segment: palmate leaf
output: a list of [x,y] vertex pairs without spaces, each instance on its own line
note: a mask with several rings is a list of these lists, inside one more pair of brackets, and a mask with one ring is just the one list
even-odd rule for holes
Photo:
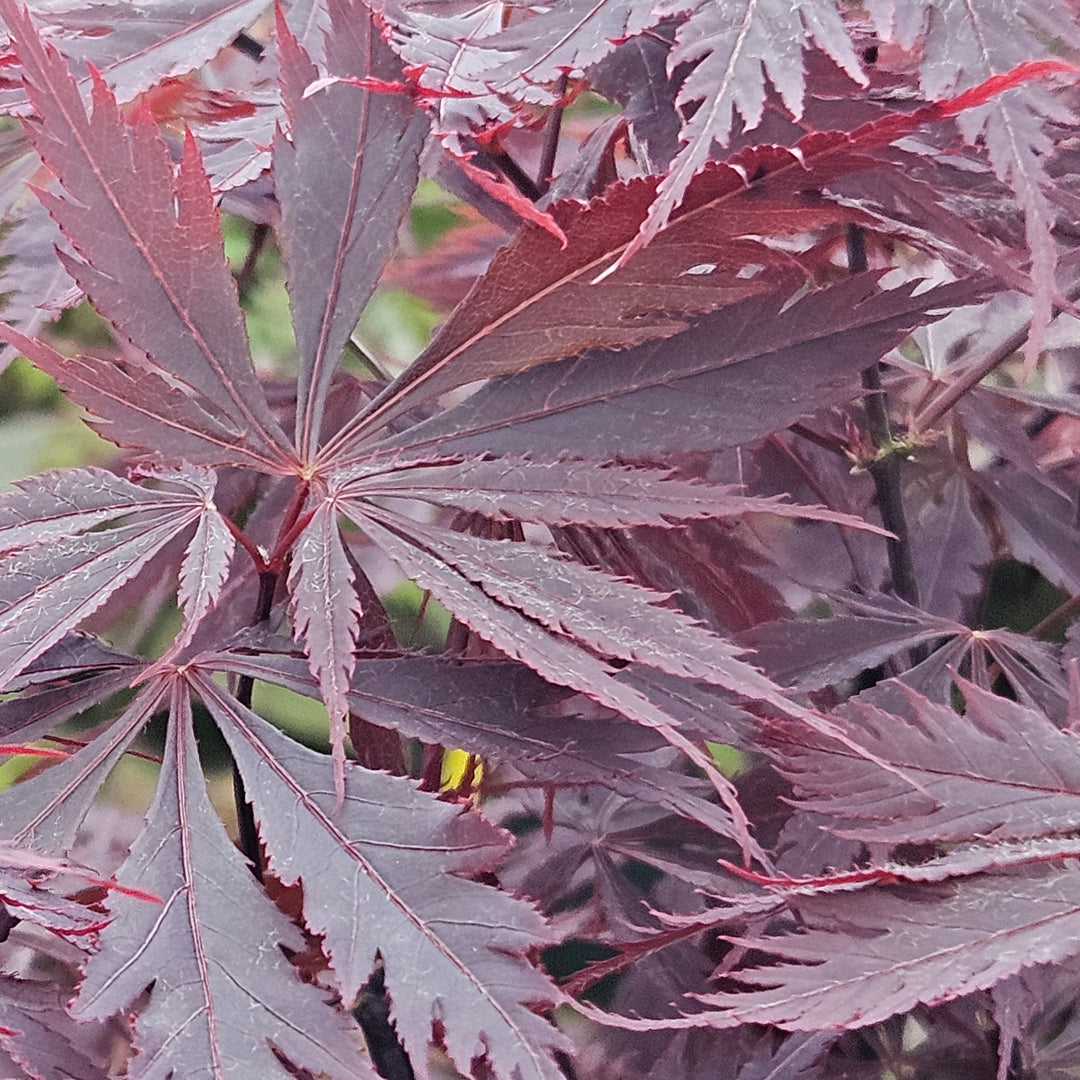
[[[660,606],[665,597],[553,555],[533,545],[474,537],[418,523],[409,523],[400,530],[419,549],[425,549],[500,604],[516,610],[553,633],[566,635],[601,654],[648,665],[681,677],[711,683],[748,698],[773,698],[777,687],[741,658],[741,650],[707,631],[676,609]],[[364,522],[369,520],[353,503],[342,500],[340,509]]]
[[492,87],[516,101],[550,102],[553,96],[548,88],[562,73],[575,74],[591,67],[613,51],[617,43],[638,35],[650,28],[660,19],[657,5],[625,0],[563,0],[528,18],[516,21],[494,37],[467,43],[478,70],[473,76],[478,84]]
[[[101,1054],[90,1055],[91,1038],[105,1034],[94,1026],[76,1024],[65,1011],[67,994],[59,988],[40,980],[21,979],[6,974],[0,978],[0,1045],[17,1061],[37,1080],[108,1080]],[[0,1064],[6,1067],[7,1063],[0,1056]],[[4,1032],[13,1030],[16,1034],[9,1035]]]
[[[311,931],[322,935],[342,996],[351,1002],[367,979],[377,951],[382,955],[396,1027],[408,1051],[422,1056],[436,1019],[443,1022],[447,1053],[461,1069],[484,1053],[497,1077],[556,1080],[561,1075],[549,1052],[564,1045],[563,1036],[525,1006],[559,1001],[559,991],[521,955],[548,940],[548,929],[531,906],[464,877],[489,869],[505,850],[506,837],[476,814],[464,812],[418,791],[412,782],[347,765],[344,804],[335,814],[333,793],[325,788],[326,758],[297,744],[225,694],[208,675],[195,670],[188,676],[222,730],[244,779],[275,874],[286,884],[304,882],[304,918]],[[409,836],[401,832],[402,815],[410,821]]]
[[334,489],[349,499],[388,496],[423,500],[492,517],[559,525],[584,524],[599,528],[619,528],[646,525],[669,528],[681,521],[700,518],[727,518],[756,513],[829,521],[857,528],[875,528],[856,518],[819,507],[797,506],[774,499],[744,496],[736,488],[680,479],[670,470],[610,465],[598,467],[594,462],[548,461],[507,454],[499,458],[481,457],[423,464],[373,462],[340,472]]
[[[71,470],[24,482],[21,490],[0,500],[0,580],[0,686],[4,684],[96,610],[170,542],[193,526],[197,527],[181,567],[181,595],[191,632],[215,601],[228,567],[234,542],[212,500],[215,475],[191,466],[157,475],[163,486],[158,491],[140,487],[102,470]],[[125,522],[114,529],[87,531],[119,518]]]
[[[516,371],[599,347],[626,348],[652,339],[669,337],[687,328],[689,313],[709,311],[766,290],[773,281],[742,270],[790,261],[737,234],[758,231],[749,220],[764,225],[757,212],[699,215],[665,235],[663,241],[602,282],[595,282],[633,239],[653,197],[655,181],[633,180],[587,205],[569,199],[551,208],[551,216],[566,236],[566,244],[542,229],[526,229],[496,257],[424,352],[353,426],[360,429],[390,418],[417,403],[476,380]],[[825,205],[806,210],[792,206],[786,220],[778,206],[772,228],[811,229],[845,214]],[[732,193],[744,184],[731,173]]]
[[728,972],[730,982],[749,988],[694,995],[707,1010],[669,1020],[642,1021],[609,1015],[605,1022],[636,1030],[709,1026],[721,1028],[759,1022],[794,1031],[867,1026],[921,1003],[932,1005],[991,986],[1032,964],[1064,960],[1077,952],[1070,934],[1077,918],[1075,860],[1080,848],[1074,836],[1060,839],[967,845],[922,864],[894,863],[804,879],[769,878],[723,863],[729,870],[765,886],[768,893],[737,896],[702,916],[664,916],[681,934],[709,928],[724,929],[745,915],[781,915],[790,907],[798,916],[797,931],[788,923],[772,936],[742,936],[739,944],[778,956],[781,962]]
[[[539,785],[549,777],[552,762],[557,762],[561,783],[603,785],[625,796],[656,805],[722,833],[730,827],[727,812],[688,788],[681,777],[652,762],[655,751],[666,746],[659,734],[616,717],[581,716],[565,689],[544,682],[527,667],[507,662],[464,663],[444,658],[409,655],[356,660],[347,702],[350,715],[429,744],[456,747],[495,762],[507,764]],[[256,651],[243,651],[239,644],[229,651],[197,657],[200,665],[277,684],[312,698],[321,692],[303,657],[276,651],[274,643],[262,641]],[[724,737],[708,721],[723,708],[718,701],[711,712],[700,714],[710,737]]]
[[696,65],[682,85],[675,103],[686,119],[679,137],[683,144],[660,185],[643,232],[650,237],[663,227],[687,194],[692,179],[730,138],[738,115],[745,129],[754,129],[762,119],[766,95],[766,74],[795,120],[801,118],[806,89],[803,55],[811,40],[856,82],[865,86],[866,80],[834,0],[741,0],[721,5],[691,0],[665,0],[654,8],[658,15],[689,11],[689,17],[679,26],[668,62],[669,71],[686,62]]
[[913,525],[927,540],[914,557],[921,604],[928,612],[950,618],[963,618],[982,589],[984,581],[983,569],[992,559],[991,545],[973,506],[973,493],[961,476],[928,477],[925,486],[912,492],[910,519]]
[[[520,802],[512,797],[501,805],[504,813],[550,819],[550,836],[540,829],[521,838],[500,875],[518,891],[535,899],[569,935],[620,940],[646,937],[659,924],[648,909],[649,887],[656,882],[625,873],[629,861],[650,867],[694,889],[709,889],[715,881],[718,844],[715,835],[635,799],[590,788],[558,796],[548,809],[537,794]],[[676,895],[695,912],[699,904],[693,893],[676,890]]]
[[773,1024],[786,1030],[868,1026],[921,1003],[933,1004],[989,987],[1032,964],[1064,960],[1079,950],[1080,908],[1076,900],[1080,870],[1057,868],[1023,875],[981,875],[947,885],[941,894],[932,886],[915,895],[902,889],[879,888],[848,894],[800,899],[797,906],[807,932],[778,938],[743,938],[741,944],[780,955],[784,963],[736,973],[734,979],[754,989],[705,995],[700,1000],[711,1009],[693,1018],[695,1026],[729,1027],[745,1023]]
[[70,851],[80,825],[109,773],[149,721],[165,705],[159,683],[150,683],[142,687],[131,702],[109,726],[70,758],[26,779],[0,796],[0,837],[22,847],[45,854]]
[[292,452],[270,411],[252,369],[242,315],[223,250],[218,216],[193,139],[187,136],[178,175],[150,114],[141,109],[130,126],[123,122],[113,96],[98,75],[92,77],[92,115],[88,115],[77,86],[56,50],[40,41],[26,13],[12,0],[2,0],[0,14],[15,36],[31,101],[41,123],[28,125],[27,132],[46,165],[60,180],[64,195],[38,194],[79,254],[79,259],[63,258],[66,268],[107,318],[167,373],[211,401],[225,418],[259,445],[269,471],[285,471]]
[[[645,686],[617,677],[622,664],[611,666],[607,656],[684,680],[699,680],[751,701],[760,701],[861,753],[828,719],[789,701],[774,683],[740,657],[740,651],[677,609],[658,606],[666,596],[556,557],[535,545],[467,536],[394,515],[372,504],[349,500],[333,492],[331,502],[363,528],[367,535],[421,588],[428,590],[471,630],[505,654],[529,665],[547,680],[572,688],[639,724],[652,728],[705,772],[732,818],[730,835],[738,839],[747,856],[763,854],[750,835],[747,818],[732,783],[717,770],[713,759],[696,744],[697,724],[688,735]],[[890,769],[880,758],[879,767]]]
[[[1068,7],[1059,1],[1009,4],[962,4],[944,0],[903,0],[871,0],[867,7],[882,38],[912,49],[920,35],[924,39],[920,78],[921,87],[930,97],[939,97],[1011,69],[1020,62],[1050,54],[1049,41],[1060,40],[1075,49],[1080,43],[1080,33]],[[967,141],[984,140],[995,174],[1015,192],[1025,217],[1035,301],[1033,356],[1050,319],[1057,253],[1050,234],[1056,215],[1045,192],[1049,185],[1045,163],[1053,144],[1045,129],[1046,118],[1073,124],[1071,109],[1037,88],[1024,88],[1005,96],[959,120]]]
[[419,6],[408,8],[398,5],[379,5],[392,30],[387,40],[409,68],[421,87],[434,90],[437,96],[432,105],[433,130],[456,156],[473,152],[467,136],[514,121],[514,106],[492,91],[483,83],[483,74],[492,65],[492,52],[477,52],[476,44],[503,31],[505,10],[497,0],[482,0],[478,4],[450,15],[430,12]]
[[110,900],[111,923],[102,935],[102,949],[89,963],[71,1011],[78,1019],[103,1019],[127,1007],[153,982],[149,1004],[138,1015],[134,1058],[127,1075],[142,1080],[162,1080],[175,1075],[213,1080],[248,1074],[285,1079],[294,1074],[279,1060],[274,1047],[295,1064],[344,1080],[373,1080],[374,1073],[360,1056],[356,1029],[321,1000],[317,989],[303,984],[280,950],[283,945],[298,951],[304,945],[300,935],[262,893],[226,833],[208,799],[192,727],[190,700],[182,680],[174,677],[169,695],[170,725],[157,793],[144,830],[117,876],[123,885],[154,892],[164,901],[161,906],[120,895]]
[[225,422],[207,403],[173,385],[151,367],[106,364],[89,357],[65,357],[41,341],[26,336],[10,326],[0,322],[0,339],[10,343],[37,367],[55,378],[71,399],[88,411],[90,425],[101,435],[123,447],[182,458],[193,464],[262,466],[266,453],[250,443],[245,430]]
[[292,620],[297,637],[304,641],[312,673],[317,679],[330,716],[330,738],[334,763],[335,788],[340,794],[344,783],[345,740],[348,710],[346,696],[355,661],[355,648],[360,628],[361,606],[354,584],[355,576],[337,525],[337,507],[328,500],[319,507],[296,545],[289,580]]
[[384,513],[374,506],[340,499],[340,509],[352,517],[405,574],[443,603],[463,624],[508,656],[526,663],[547,680],[572,688],[640,724],[654,729],[704,771],[731,815],[729,834],[737,837],[748,853],[761,853],[750,837],[747,821],[732,783],[716,770],[714,762],[647,693],[616,677],[617,671],[602,655],[640,662],[683,677],[697,678],[752,699],[768,700],[782,710],[812,716],[786,702],[775,685],[738,656],[738,652],[679,611],[655,606],[665,597],[557,558],[532,545],[475,538]]
[[[877,166],[875,151],[965,106],[961,103],[928,107],[908,115],[891,113],[852,132],[812,133],[790,147],[750,147],[700,172],[661,236],[654,236],[650,207],[655,205],[659,178],[642,178],[618,185],[586,206],[567,199],[549,211],[565,237],[565,243],[540,229],[526,229],[494,261],[425,351],[331,446],[396,415],[415,403],[468,383],[599,348],[624,349],[686,330],[689,314],[702,314],[769,289],[795,288],[791,257],[754,239],[804,233],[858,218],[857,212],[816,196],[827,183]],[[567,323],[566,311],[588,312],[588,319]],[[982,90],[979,102],[994,90]]]
[[[969,665],[986,686],[987,665],[992,662],[1001,669],[1021,702],[1062,715],[1068,692],[1052,647],[1006,629],[974,630],[962,623],[929,614],[892,597],[863,597],[846,595],[835,598],[843,612],[822,620],[784,619],[761,623],[735,636],[734,640],[752,652],[756,663],[779,683],[802,692],[834,685],[920,646],[934,645],[930,656],[901,675],[900,680],[935,701],[946,703],[951,699],[955,670]],[[888,682],[864,693],[860,698],[885,707],[898,695],[898,684]]]
[[837,597],[842,612],[823,620],[785,619],[758,624],[736,636],[738,643],[754,654],[754,661],[782,685],[804,692],[835,684],[876,666],[905,650],[951,638],[973,638],[974,632],[961,623],[931,615],[892,597]]
[[[1060,61],[1022,66],[955,99],[940,101],[908,114],[889,113],[850,132],[812,132],[790,146],[751,146],[703,170],[686,191],[678,213],[658,237],[662,222],[654,216],[659,179],[647,178],[623,183],[585,207],[568,200],[550,211],[565,240],[530,228],[498,256],[424,353],[329,444],[325,457],[343,458],[366,432],[420,402],[476,380],[516,372],[591,349],[624,349],[686,330],[688,313],[703,313],[768,288],[794,291],[790,280],[757,277],[770,267],[791,268],[791,257],[753,238],[790,236],[861,218],[856,210],[820,197],[828,182],[873,168],[880,163],[876,152],[926,125],[953,117],[1024,81],[1073,69]],[[567,323],[566,310],[589,312],[582,324]]]
[[[410,202],[419,172],[418,157],[428,125],[407,95],[387,94],[338,83],[306,98],[305,90],[319,74],[294,38],[278,8],[278,40],[282,99],[289,130],[275,139],[273,162],[275,187],[281,206],[280,238],[285,254],[299,357],[296,446],[301,458],[308,459],[316,447],[328,387],[344,346],[392,248],[402,216]],[[355,0],[332,0],[328,5],[331,27],[327,37],[325,64],[334,75],[392,83],[402,79],[401,64],[383,41],[368,8]]]
[[962,281],[916,294],[910,285],[887,291],[877,289],[877,275],[867,273],[805,295],[785,307],[786,295],[775,293],[734,304],[701,319],[680,336],[677,350],[661,340],[626,352],[599,352],[495,380],[456,408],[412,428],[386,443],[413,458],[424,454],[527,453],[553,458],[561,454],[605,460],[735,447],[782,429],[806,413],[848,400],[863,392],[857,374],[899,343],[913,327],[932,321],[950,306],[976,298],[979,282]]
[[1074,735],[1058,729],[1040,712],[961,681],[967,705],[966,716],[907,690],[908,709],[899,715],[856,701],[846,704],[834,718],[855,743],[895,765],[922,787],[920,792],[862,759],[790,728],[782,721],[771,729],[770,740],[782,771],[791,779],[803,807],[829,814],[843,834],[883,843],[958,841],[975,837],[1034,838],[1074,832],[1080,823],[1080,748]]
[[27,668],[9,686],[9,690],[27,692],[8,696],[0,705],[0,735],[5,743],[28,743],[47,735],[60,724],[82,713],[130,685],[142,662],[106,649],[84,635],[70,634]]
[[91,4],[38,4],[48,15],[51,43],[68,59],[92,64],[100,71],[120,101],[128,101],[166,79],[198,69],[259,18],[267,5],[260,0],[159,0],[150,8],[100,0]]

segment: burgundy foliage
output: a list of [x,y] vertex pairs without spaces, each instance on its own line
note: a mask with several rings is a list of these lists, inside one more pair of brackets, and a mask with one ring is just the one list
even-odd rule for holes
[[[902,0],[560,0],[534,5],[327,0],[75,4],[2,0],[0,187],[4,363],[20,354],[52,378],[116,452],[109,465],[37,474],[0,497],[0,754],[40,755],[0,795],[0,1073],[34,1079],[474,1076],[475,1080],[740,1079],[956,1075],[1051,1080],[1080,1068],[1080,638],[1068,628],[1080,589],[1077,83],[1080,18],[1072,0],[958,4]],[[415,361],[395,371],[362,349],[356,321],[388,282],[443,304],[441,324]],[[250,348],[244,302],[270,253],[280,254],[297,343],[293,378],[272,374]],[[414,240],[411,209],[422,178],[455,195],[460,221],[426,250]],[[112,341],[75,357],[54,316],[86,300],[112,329]],[[1022,625],[1001,614],[1010,574],[1058,596]],[[116,778],[134,757],[155,777],[137,815],[116,808]],[[222,213],[246,219],[252,250],[242,269],[225,258]],[[286,714],[306,699],[324,712],[311,746]],[[385,595],[395,573],[422,597],[403,619]],[[448,613],[448,632],[423,635],[434,610]]]

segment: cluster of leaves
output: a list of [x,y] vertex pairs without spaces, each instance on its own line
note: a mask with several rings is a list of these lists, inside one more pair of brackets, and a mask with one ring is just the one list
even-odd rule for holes
[[[0,750],[39,757],[0,797],[0,1063],[21,1077],[409,1077],[438,1071],[501,1079],[917,1075],[947,1056],[969,1075],[1052,1077],[1076,1068],[1080,940],[1080,644],[1042,639],[1066,626],[1080,588],[1077,510],[1076,178],[1071,50],[1080,49],[1080,24],[1065,0],[1000,4],[867,0],[865,17],[832,0],[560,0],[533,11],[490,0],[465,10],[361,1],[164,0],[154,5],[0,2],[8,38],[0,87],[6,308],[0,338],[56,380],[93,429],[120,449],[112,467],[52,471],[21,482],[0,504]],[[454,307],[421,355],[393,378],[355,340],[357,319],[384,280]],[[297,345],[295,379],[272,378],[252,360],[241,301],[272,238],[281,252]],[[1062,590],[1062,606],[1027,634],[989,624],[999,570],[1011,559]],[[150,753],[146,729],[165,731],[150,809],[133,829],[100,796],[123,758]],[[389,564],[452,617],[445,641],[425,653],[383,603]],[[463,223],[426,251],[399,242],[422,173],[459,198]],[[265,686],[325,706],[328,754],[302,744],[255,707]],[[114,330],[114,343],[73,357],[43,324],[85,297]],[[201,762],[215,738],[228,750],[235,816],[214,808]],[[219,206],[252,222],[249,261],[234,273],[224,255]],[[177,616],[165,650],[130,647],[142,628]],[[586,89],[614,104],[605,116],[572,106]],[[469,755],[450,783],[445,747]]]

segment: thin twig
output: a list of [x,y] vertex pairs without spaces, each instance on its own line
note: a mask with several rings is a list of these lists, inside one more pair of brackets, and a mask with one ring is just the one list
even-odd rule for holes
[[[253,874],[260,883],[263,879],[262,858],[257,827],[252,806],[247,798],[243,780],[235,760],[233,764],[233,787],[241,849],[251,864]],[[259,573],[259,593],[251,625],[256,625],[266,619],[270,614],[277,585],[278,575],[270,570]],[[252,705],[254,681],[252,676],[242,676],[238,682],[235,697],[240,704],[250,709]]]
[[1056,624],[1080,611],[1080,595],[1076,595],[1069,598],[1051,612],[1038,623],[1027,631],[1028,636],[1035,638],[1041,638]]
[[[873,480],[884,527],[895,535],[887,541],[887,551],[894,592],[898,597],[915,606],[920,603],[902,492],[902,457],[897,453],[888,451],[894,443],[889,419],[887,397],[882,387],[879,363],[874,363],[862,372],[862,383],[865,390],[864,402],[869,436],[875,451],[886,451],[867,467]],[[864,234],[860,226],[850,225],[847,234],[847,248],[849,268],[852,273],[866,272],[867,266]]]
[[483,168],[486,163],[496,166],[521,194],[531,202],[537,202],[543,193],[534,181],[515,159],[501,147],[490,146],[476,152],[473,158],[473,164]]
[[[1032,321],[1028,320],[982,359],[971,366],[947,386],[941,394],[917,414],[912,424],[912,433],[924,432],[937,423],[961,398],[1024,345],[1030,333]],[[1076,283],[1065,295],[1068,300],[1074,302],[1080,299],[1080,283]]]
[[564,99],[568,83],[568,75],[564,72],[558,79],[555,85],[556,102],[548,117],[536,183],[539,190],[545,194],[549,190],[554,171],[555,162],[559,144],[565,107]]
[[232,47],[242,54],[260,63],[265,57],[265,46],[247,32],[240,32],[231,43]]
[[248,299],[252,288],[255,282],[255,276],[258,259],[271,233],[271,225],[264,223],[258,223],[253,226],[248,250],[244,263],[235,275],[238,294],[242,304]]

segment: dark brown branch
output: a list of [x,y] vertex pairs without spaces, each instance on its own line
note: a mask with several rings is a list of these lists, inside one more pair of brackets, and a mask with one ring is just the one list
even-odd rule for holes
[[556,82],[555,91],[557,100],[548,117],[536,183],[540,192],[546,194],[550,187],[561,134],[562,122],[565,106],[564,98],[567,90],[568,76],[564,72]]
[[243,264],[235,275],[238,294],[242,304],[248,299],[255,281],[255,276],[258,259],[265,245],[271,234],[271,225],[263,223],[258,223],[253,226],[248,251]]
[[231,41],[231,46],[240,53],[258,62],[263,61],[265,54],[265,46],[256,39],[246,32],[241,32]]
[[[253,873],[260,883],[263,879],[262,857],[258,832],[251,803],[247,798],[241,774],[234,759],[233,766],[233,788],[241,849],[251,864]],[[259,573],[259,593],[251,625],[256,625],[268,618],[272,607],[278,579],[278,575],[270,570]],[[250,709],[252,705],[254,680],[251,676],[241,676],[238,682],[235,696],[240,704]]]
[[[947,386],[945,390],[918,413],[912,425],[912,430],[917,433],[926,431],[935,424],[968,392],[1024,345],[1030,333],[1031,324],[1029,320]],[[1065,292],[1065,297],[1072,302],[1080,300],[1080,282]]]
[[479,167],[496,166],[519,193],[532,202],[537,202],[543,193],[536,183],[515,160],[503,148],[492,146],[476,151],[472,162]]
[[[893,451],[894,442],[888,414],[888,401],[881,382],[880,365],[875,363],[862,372],[862,384],[865,391],[864,402],[869,437],[875,452],[874,461],[867,467],[873,480],[884,527],[895,535],[887,541],[887,551],[894,592],[898,597],[915,606],[920,603],[902,492],[902,455]],[[868,268],[863,230],[859,226],[849,225],[847,236],[848,269],[853,273],[865,272]]]

